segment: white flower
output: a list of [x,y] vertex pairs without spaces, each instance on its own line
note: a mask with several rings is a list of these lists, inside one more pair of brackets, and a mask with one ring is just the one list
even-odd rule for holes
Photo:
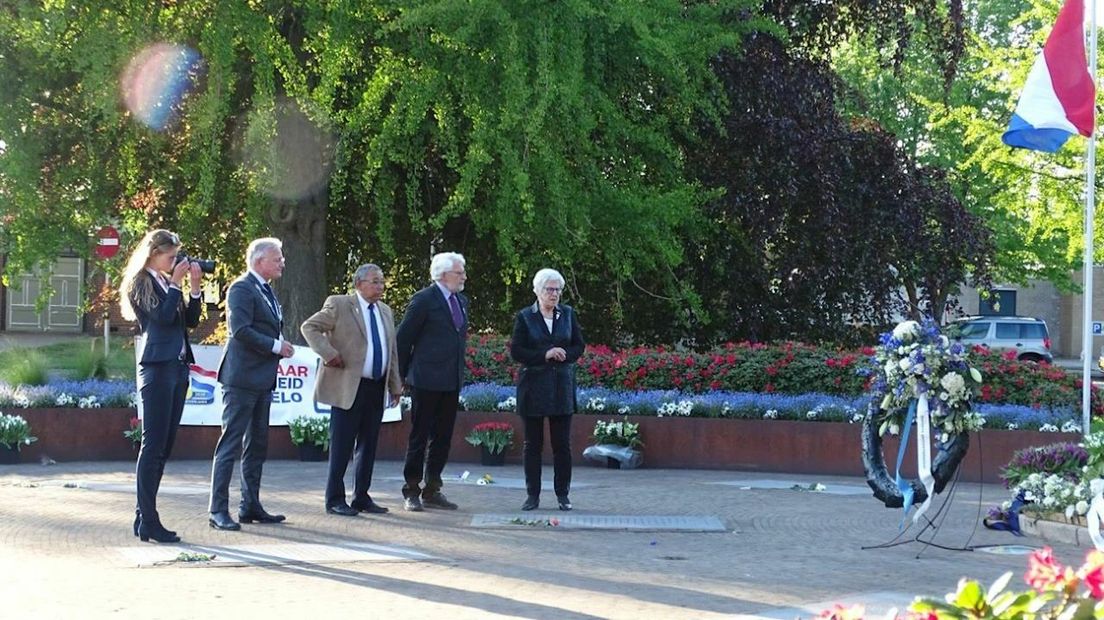
[[1079,500],[1075,506],[1075,509],[1078,515],[1083,515],[1087,514],[1089,507],[1089,503],[1084,500]]
[[1053,424],[1047,423],[1040,426],[1039,430],[1042,432],[1058,432],[1059,428]]
[[772,409],[768,409],[763,416],[764,419],[777,419],[779,411]]
[[78,407],[83,409],[88,408],[100,408],[101,404],[98,400],[95,395],[92,395],[82,398],[78,401]]
[[905,321],[898,324],[893,331],[893,337],[903,343],[911,341],[920,334],[920,325],[914,321]]
[[1069,420],[1064,423],[1061,428],[1061,432],[1074,433],[1080,433],[1081,429],[1080,425],[1073,421]]
[[74,404],[76,400],[73,396],[67,393],[61,393],[56,397],[55,401],[55,405],[61,407],[70,406]]
[[629,413],[631,409],[627,406],[623,405],[618,407],[617,412],[620,414],[624,415]]
[[956,372],[949,372],[941,378],[940,385],[953,397],[958,396],[965,391],[966,387],[964,378]]

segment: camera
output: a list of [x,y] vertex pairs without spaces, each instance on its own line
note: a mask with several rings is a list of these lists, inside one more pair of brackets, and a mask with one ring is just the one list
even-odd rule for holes
[[216,264],[214,260],[202,259],[191,257],[183,253],[178,253],[174,263],[174,267],[184,261],[197,264],[202,272],[206,274],[213,274],[215,270]]

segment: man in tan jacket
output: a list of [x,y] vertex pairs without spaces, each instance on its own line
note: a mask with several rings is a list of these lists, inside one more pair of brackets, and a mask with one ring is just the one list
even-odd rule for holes
[[[391,309],[379,300],[386,288],[382,269],[373,263],[358,267],[353,279],[354,294],[328,296],[321,310],[302,323],[301,331],[309,345],[324,361],[316,385],[315,400],[331,406],[330,425],[331,442],[325,504],[327,513],[355,517],[359,512],[384,513],[389,510],[376,504],[368,494],[373,470],[379,432],[385,406],[396,406],[402,391],[397,354],[395,325]],[[352,504],[346,504],[344,476],[355,446],[354,491]]]

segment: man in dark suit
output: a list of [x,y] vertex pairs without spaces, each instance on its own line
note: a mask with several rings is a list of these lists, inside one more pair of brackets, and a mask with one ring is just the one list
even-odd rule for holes
[[430,270],[433,284],[415,294],[409,303],[397,333],[399,368],[405,383],[412,391],[412,423],[404,469],[404,508],[409,511],[422,511],[423,507],[456,509],[457,505],[447,500],[441,492],[442,483],[441,474],[447,461],[457,410],[459,393],[463,383],[469,311],[467,298],[461,294],[466,278],[464,257],[456,253],[439,253],[432,258]]
[[[378,265],[366,264],[358,268],[353,277],[354,294],[328,296],[322,308],[302,323],[301,332],[310,346],[324,361],[315,388],[316,400],[331,406],[329,467],[325,498],[326,511],[331,514],[355,517],[359,512],[386,513],[388,509],[376,504],[369,495],[377,444],[386,400],[389,406],[397,405],[402,389],[398,366],[395,325],[391,309],[380,300],[385,288],[384,274]],[[344,476],[355,447],[354,494],[351,506],[346,503]]]
[[270,408],[279,359],[294,355],[293,346],[282,338],[282,310],[268,282],[282,276],[284,261],[280,240],[273,238],[263,238],[252,241],[246,253],[248,270],[232,284],[228,292],[227,307],[230,336],[218,369],[218,378],[224,389],[224,406],[221,435],[214,453],[209,510],[211,527],[226,530],[239,530],[241,526],[230,517],[228,509],[228,487],[235,463],[241,455],[241,501],[238,515],[241,522],[279,523],[285,516],[266,513],[260,502],[259,491],[263,465],[266,458]]

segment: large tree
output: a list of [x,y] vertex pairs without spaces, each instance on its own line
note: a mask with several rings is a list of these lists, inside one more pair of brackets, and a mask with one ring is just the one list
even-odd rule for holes
[[[243,245],[252,236],[275,233],[288,243],[289,270],[278,288],[288,310],[289,334],[303,315],[315,309],[325,288],[343,288],[349,267],[366,259],[382,263],[397,282],[398,297],[425,282],[430,252],[452,248],[469,254],[477,323],[503,325],[505,310],[528,296],[523,282],[538,266],[560,267],[578,301],[593,310],[598,332],[625,313],[615,292],[641,274],[665,274],[682,260],[678,231],[695,213],[706,192],[685,176],[677,136],[691,128],[693,118],[719,115],[708,60],[723,48],[738,48],[742,34],[766,26],[748,16],[753,3],[743,0],[710,3],[480,0],[472,2],[246,1],[185,0],[169,3],[94,0],[66,3],[14,0],[0,9],[0,139],[8,145],[0,159],[4,246],[11,273],[71,247],[87,252],[89,230],[101,222],[120,221],[131,239],[149,226],[164,225],[182,232],[190,251],[222,258],[224,275],[240,270]],[[156,41],[183,43],[196,48],[204,61],[200,84],[184,103],[180,123],[162,133],[143,128],[120,103],[119,76],[137,51]],[[303,149],[329,173],[324,184],[296,184],[297,164]]]

